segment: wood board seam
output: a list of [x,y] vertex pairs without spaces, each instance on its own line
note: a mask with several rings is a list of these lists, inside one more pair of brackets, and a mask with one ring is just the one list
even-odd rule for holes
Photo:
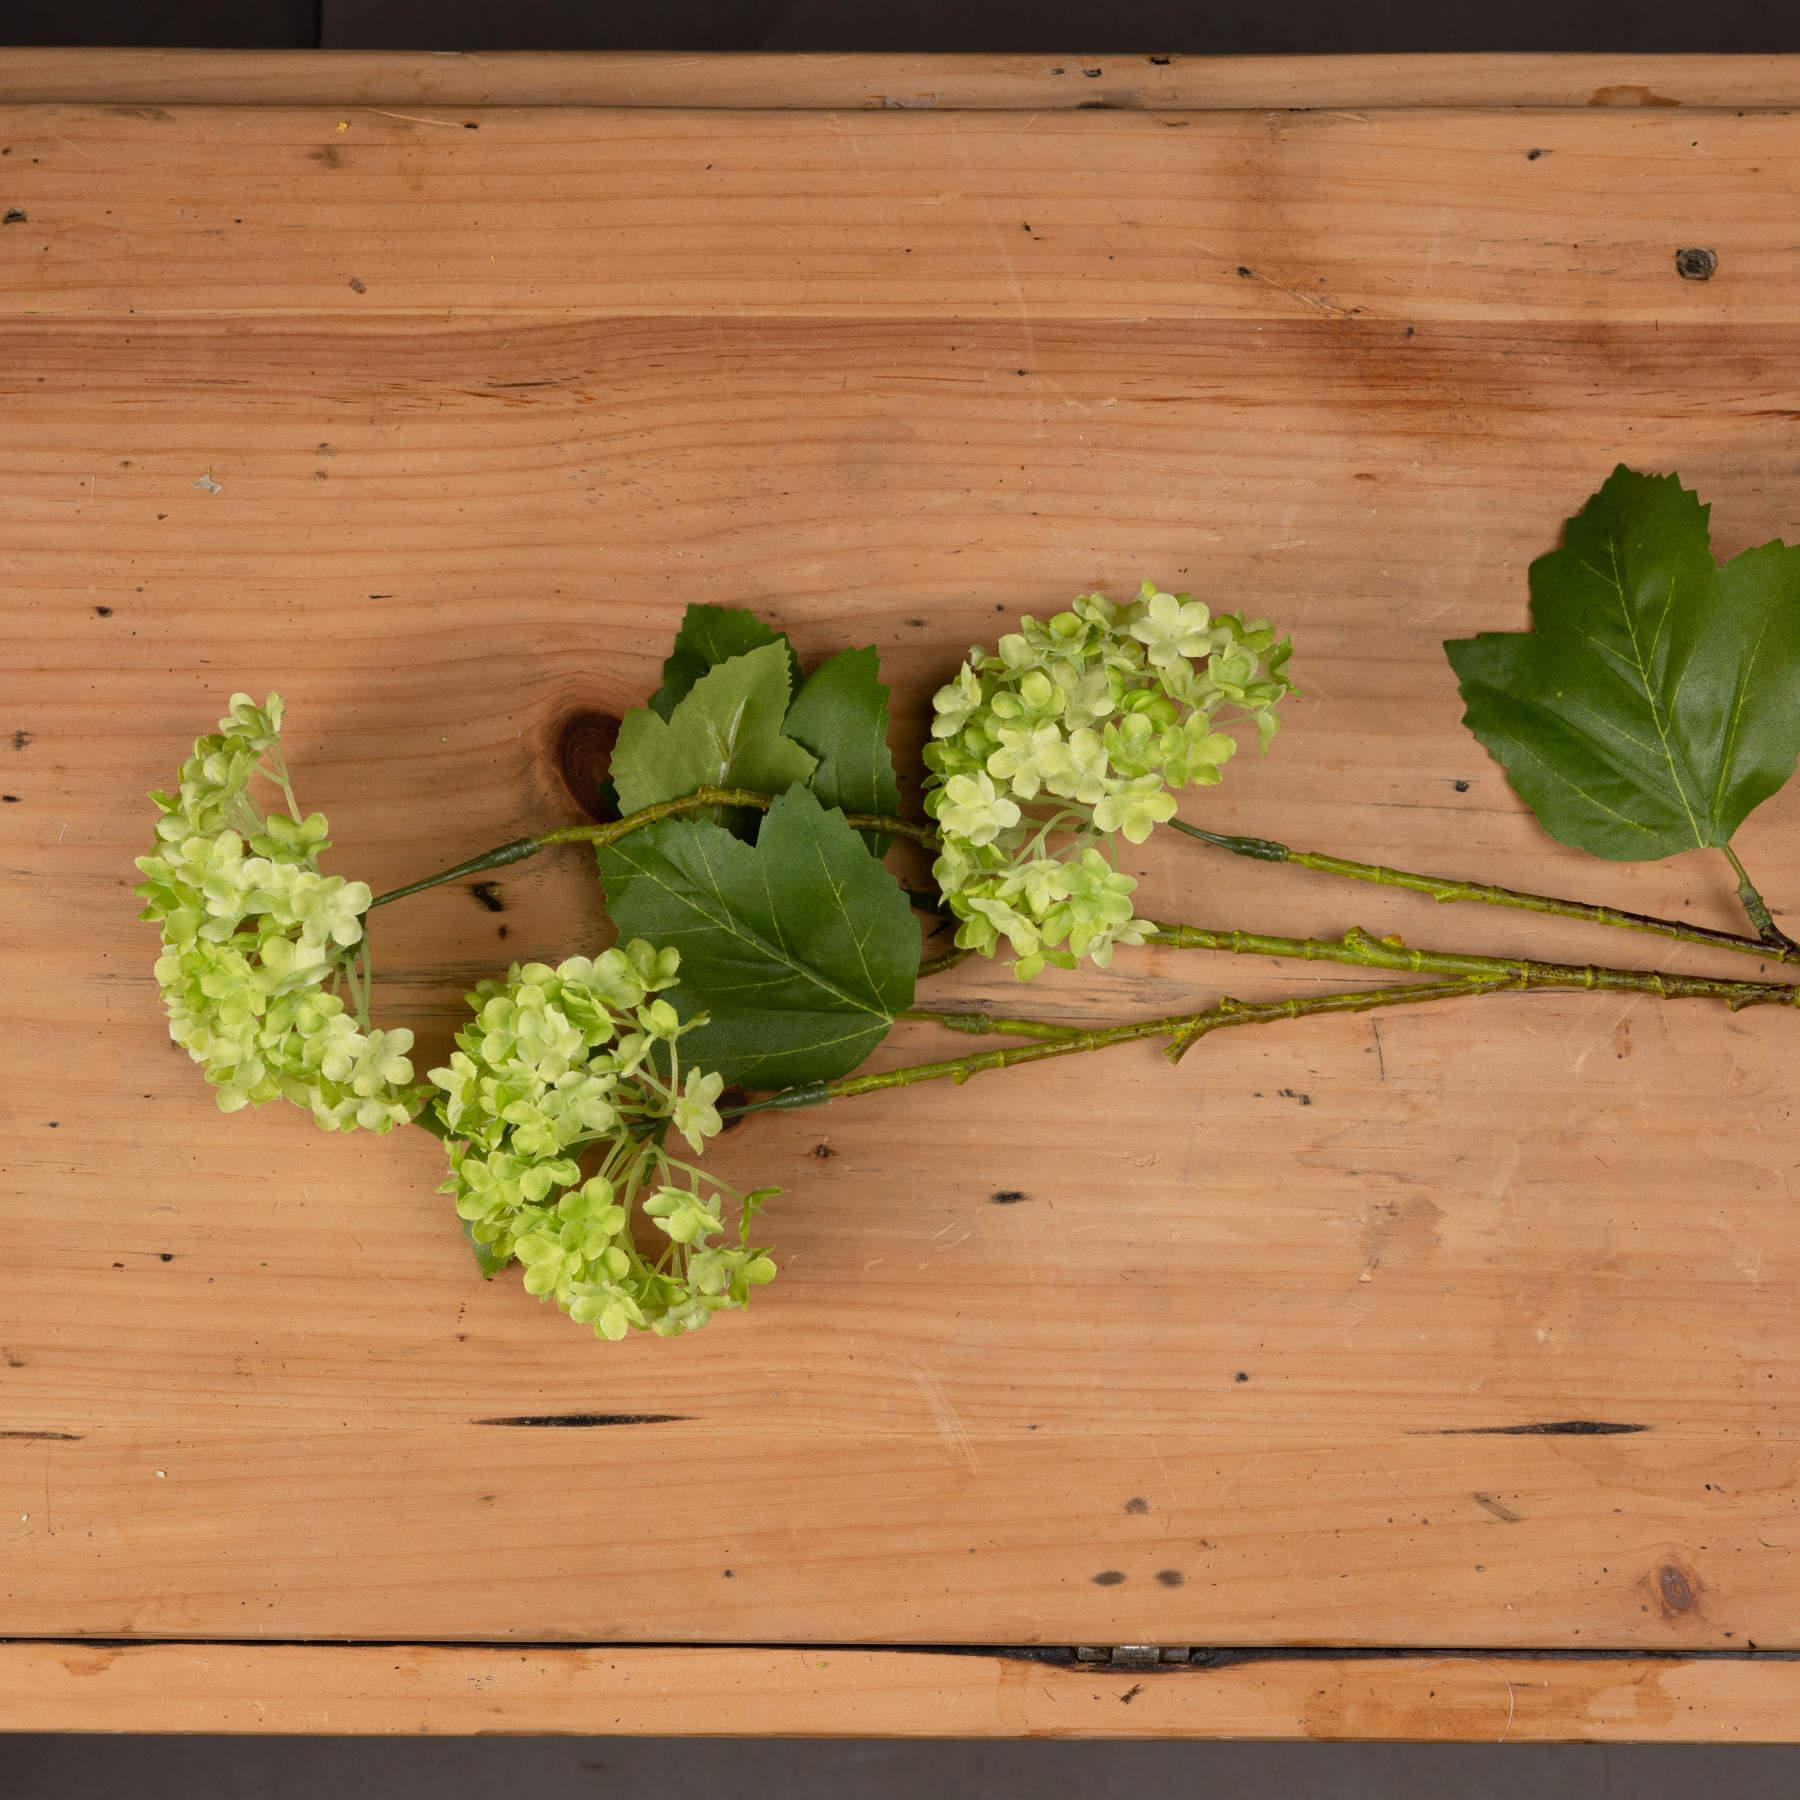
[[[1138,1666],[1098,1662],[1064,1646],[822,1640],[578,1640],[574,1639],[373,1637],[130,1637],[0,1634],[0,1649],[123,1650],[182,1649],[467,1651],[473,1653],[558,1653],[624,1655],[648,1652],[755,1655],[794,1652],[1006,1661],[1094,1672],[1141,1672]],[[1140,1666],[1153,1675],[1175,1675],[1184,1670],[1208,1672],[1294,1662],[1412,1662],[1424,1658],[1547,1661],[1572,1665],[1650,1662],[1672,1664],[1800,1663],[1800,1649],[1745,1647],[1541,1647],[1421,1644],[1344,1646],[1296,1645],[1189,1647],[1188,1660]]]

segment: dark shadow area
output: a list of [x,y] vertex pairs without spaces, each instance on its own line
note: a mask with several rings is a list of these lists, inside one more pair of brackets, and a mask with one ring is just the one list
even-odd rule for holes
[[252,49],[318,47],[322,22],[320,0],[184,0],[181,5],[159,4],[157,0],[11,0],[0,8],[0,44],[171,47],[208,47]]
[[603,49],[958,52],[1144,50],[1199,54],[1461,51],[1768,52],[1800,48],[1800,10],[1756,0],[1722,0],[1704,9],[1665,0],[1518,0],[1504,8],[1469,0],[1377,0],[1355,7],[1305,0],[1275,7],[1264,0],[1121,0],[1102,6],[1091,0],[893,0],[882,6],[853,6],[842,0],[238,0],[185,0],[17,0],[0,11],[0,43],[366,48],[438,50]]
[[707,1794],[730,1800],[908,1800],[971,1800],[1012,1793],[1038,1800],[1185,1800],[1204,1792],[1229,1800],[1520,1800],[1701,1800],[1788,1800],[1800,1771],[1800,1753],[1789,1750],[1570,1746],[1415,1747],[1311,1744],[945,1743],[679,1742],[636,1739],[66,1739],[0,1739],[0,1790],[12,1800],[390,1800],[480,1800],[506,1792],[553,1800],[608,1794]]

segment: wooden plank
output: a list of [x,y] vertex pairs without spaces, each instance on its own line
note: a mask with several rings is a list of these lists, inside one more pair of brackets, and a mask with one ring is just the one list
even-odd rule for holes
[[[1316,1405],[1310,1430],[1265,1423],[1254,1406],[1175,1402],[1129,1368],[1140,1330],[1064,1375],[1078,1402],[1014,1378],[1015,1356],[989,1381],[1024,1415],[1009,1431],[975,1415],[976,1358],[896,1314],[946,1303],[920,1282],[847,1318],[803,1287],[748,1350],[773,1368],[751,1381],[733,1373],[747,1346],[720,1344],[686,1380],[658,1381],[642,1359],[587,1372],[585,1413],[660,1406],[674,1422],[563,1429],[366,1423],[382,1399],[398,1417],[393,1360],[418,1384],[442,1331],[386,1356],[355,1354],[375,1277],[355,1268],[334,1305],[306,1305],[307,1329],[340,1336],[323,1354],[288,1356],[340,1398],[344,1421],[330,1428],[281,1423],[282,1384],[245,1382],[237,1429],[105,1423],[3,1445],[7,1632],[19,1636],[517,1639],[566,1642],[737,1641],[1430,1645],[1452,1635],[1483,1646],[1618,1645],[1657,1650],[1793,1645],[1791,1443],[1746,1443],[1741,1432],[1670,1429],[1667,1402],[1627,1438],[1447,1437],[1419,1405],[1334,1392]],[[480,1419],[570,1417],[572,1411],[516,1377],[467,1398]],[[1328,1322],[1292,1360],[1362,1365],[1345,1307],[1314,1302],[1287,1315]],[[470,1332],[446,1379],[466,1395],[487,1368],[477,1307],[500,1310],[504,1296],[468,1295]],[[1110,1278],[1150,1290],[1144,1305],[1193,1337],[1199,1329],[1131,1260]],[[553,1320],[536,1315],[536,1341],[512,1354],[565,1372],[583,1345],[558,1353]],[[209,1377],[228,1324],[196,1302]],[[829,1376],[810,1380],[794,1345],[808,1330]],[[1486,1430],[1536,1422],[1534,1414],[1497,1402]],[[1075,1304],[1058,1294],[1046,1310],[1064,1332],[1081,1329]],[[1188,1380],[1224,1395],[1233,1375],[1201,1365]],[[985,1265],[964,1260],[944,1280],[992,1281]],[[784,1213],[781,1247],[812,1249]],[[1040,1359],[1055,1351],[1044,1328],[1029,1338]],[[1188,1288],[1197,1253],[1177,1239]],[[1009,1324],[1022,1309],[1009,1293],[996,1310]],[[709,1376],[717,1399],[688,1397]],[[625,1532],[602,1494],[634,1521]]]
[[[1784,201],[1800,184],[1800,136],[1785,115],[1637,111],[1132,114],[784,114],[517,109],[489,112],[474,132],[343,108],[50,108],[0,108],[10,210],[0,262],[0,317],[153,321],[261,317],[555,320],[639,317],[1002,320],[1027,328],[1066,320],[1325,323],[1351,344],[1457,323],[1512,328],[1499,354],[1529,353],[1517,330],[1530,322],[1679,329],[1789,325],[1800,262]],[[1677,251],[1710,248],[1720,272],[1707,282],[1680,277]]]
[[[1465,733],[1439,639],[1523,619],[1524,567],[1616,457],[1681,471],[1711,499],[1720,551],[1795,530],[1800,332],[1791,324],[1793,124],[1651,110],[1313,119],[932,116],[490,112],[469,134],[334,110],[218,109],[133,119],[83,106],[7,113],[0,173],[25,220],[0,228],[0,890],[14,1028],[0,1037],[0,1081],[22,1107],[0,1200],[0,1635],[691,1642],[1799,1648],[1792,1160],[1783,1019],[1549,995],[1217,1039],[1173,1074],[1146,1050],[743,1125],[719,1146],[732,1171],[783,1183],[768,1223],[784,1273],[750,1313],[688,1343],[597,1346],[508,1284],[474,1280],[425,1141],[326,1140],[292,1112],[221,1118],[162,1033],[128,885],[155,786],[233,687],[283,688],[303,798],[332,814],[338,866],[381,885],[580,812],[582,720],[639,703],[688,600],[761,606],[813,657],[849,641],[879,643],[909,755],[928,688],[1001,618],[1153,572],[1292,627],[1306,696],[1280,742],[1189,813],[1315,847],[1732,922],[1730,876],[1700,859],[1602,871],[1543,838]],[[1141,861],[1149,910],[1215,924],[1400,930],[1416,941],[1700,968],[1704,958],[1245,865],[1158,841]],[[506,872],[498,916],[449,890],[382,918],[380,1013],[442,1052],[469,983],[501,962],[593,941],[592,874],[575,857]],[[1584,1662],[1541,1732],[1775,1733],[1787,1664]],[[946,1673],[843,1652],[867,1697],[771,1698],[765,1657],[734,1728],[1003,1729],[1070,1729],[994,1698],[1014,1676],[970,1662],[971,1693],[911,1727],[893,1721]],[[1210,1672],[1180,1705],[1064,1687],[1132,1732],[1326,1729],[1376,1677],[1355,1662],[1314,1708],[1307,1676]],[[1032,995],[1073,1020],[1165,1011],[1182,994],[1302,992],[1331,977],[1148,951]],[[569,1690],[504,1703],[543,1730],[618,1691],[617,1652],[528,1653]],[[366,1691],[332,1652],[253,1650],[231,1678],[282,1717],[276,1655],[306,1657],[296,1708]],[[1745,853],[1772,896],[1800,887],[1791,797],[1752,822]],[[664,1712],[633,1700],[618,1729],[690,1729],[725,1664],[675,1662]],[[1358,1714],[1374,1736],[1416,1714],[1424,1657]],[[208,1648],[117,1669],[105,1722]],[[1447,1719],[1486,1733],[1495,1684],[1474,1674]],[[553,1430],[490,1422],[565,1413],[669,1420]],[[1681,242],[1720,251],[1712,283],[1674,276]],[[963,969],[954,1001],[1017,992]]]
[[[508,1285],[479,1289],[431,1194],[431,1145],[325,1140],[280,1112],[222,1121],[160,1037],[139,928],[120,903],[142,802],[225,678],[287,686],[308,795],[332,809],[346,856],[381,882],[571,810],[555,754],[571,711],[634,701],[686,596],[777,600],[807,653],[872,633],[910,700],[1000,606],[1041,605],[1113,568],[1185,566],[1218,478],[1185,444],[1248,441],[1253,412],[1225,394],[1244,339],[1184,356],[1180,334],[1040,333],[1037,379],[999,378],[1016,339],[963,337],[994,375],[921,411],[941,335],[756,327],[612,335],[162,334],[156,359],[67,326],[24,335],[6,476],[23,512],[9,573],[13,641],[30,643],[10,812],[25,1079],[56,1094],[15,1152],[21,1266],[9,1307],[6,1428],[65,1435],[8,1440],[8,1626],[29,1631],[495,1634],[819,1635],[889,1638],[1734,1643],[1792,1643],[1790,1235],[1780,1228],[1779,1021],[1528,999],[1481,1036],[1467,1013],[1219,1042],[1172,1079],[1145,1053],[742,1128],[728,1154],[791,1189],[774,1216],[788,1272],[751,1319],[690,1346],[590,1347]],[[1435,635],[1510,615],[1528,553],[1513,520],[1553,517],[1624,414],[1653,458],[1711,434],[1726,541],[1781,515],[1741,471],[1783,468],[1744,350],[1567,340],[1524,402],[1491,345],[1462,339],[1433,369],[1467,424],[1352,386],[1326,404],[1334,341],[1302,326],[1261,365],[1298,420],[1232,478],[1208,574],[1294,622],[1319,677],[1279,756],[1241,771],[1220,816],[1326,843],[1565,886],[1572,859],[1539,837],[1457,729]],[[591,899],[575,862],[509,876],[499,919],[449,892],[383,930],[384,1005],[441,1043],[464,985],[496,959],[582,941]],[[1475,947],[1521,941],[1582,955],[1587,938],[1203,860],[1209,917],[1421,930]],[[1265,972],[1145,953],[1113,977],[1040,990],[1073,1017],[1166,1009],[1188,980],[1284,992]],[[627,1552],[588,1500],[626,1480],[657,1517],[683,1518],[722,1454],[745,1498],[734,1535]],[[553,1522],[561,1547],[546,1584],[494,1578],[480,1510]],[[1045,1163],[1018,1107],[1070,1114],[1101,1082],[1110,1132]],[[474,1419],[595,1410],[682,1415],[673,1427],[527,1435]],[[1672,906],[1695,880],[1729,919],[1722,874],[1671,865],[1616,874],[1623,899]],[[1573,1417],[1648,1425],[1602,1440],[1434,1434]],[[1193,854],[1147,864],[1158,911],[1192,904]],[[868,497],[880,481],[898,526],[872,565]],[[841,1498],[818,1542],[794,1534],[822,1481]],[[1757,833],[1773,890],[1793,879],[1774,820]],[[1283,539],[1299,490],[1326,561]],[[1014,566],[1027,540],[1061,548],[1023,591]],[[1693,1175],[1711,1154],[1734,1174],[1696,1208]],[[1664,1606],[1664,1568],[1705,1589],[1703,1605]],[[1379,635],[1398,593],[1430,629]],[[1130,355],[1157,378],[1109,410]],[[1416,529],[1456,495],[1462,537]],[[919,1163],[920,1105],[940,1134],[937,1166]],[[1657,420],[1690,382],[1705,412]],[[1027,458],[1046,508],[1009,492]],[[1609,366],[1638,371],[1596,407]],[[1094,1331],[1095,1283],[1120,1294]],[[404,1504],[405,1554],[381,1535]],[[1168,488],[1144,507],[1145,461]]]
[[1450,1652],[1406,1658],[1268,1657],[1204,1666],[1117,1669],[1049,1664],[987,1654],[900,1653],[817,1647],[617,1650],[422,1646],[98,1645],[0,1644],[0,1730],[355,1734],[561,1734],[645,1736],[1188,1738],[1530,1742],[1794,1742],[1800,1735],[1800,1668],[1774,1660],[1531,1658]]
[[42,48],[8,50],[0,67],[0,98],[21,103],[423,106],[727,107],[740,110],[1171,109],[1529,107],[1769,108],[1800,102],[1800,58],[1789,55],[1445,54],[1340,56],[1006,55],[480,52],[460,53]]

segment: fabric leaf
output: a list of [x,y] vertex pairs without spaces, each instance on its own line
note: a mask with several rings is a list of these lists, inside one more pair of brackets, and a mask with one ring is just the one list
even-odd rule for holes
[[1484,634],[1444,645],[1466,704],[1464,722],[1504,767],[1509,780],[1553,837],[1613,861],[1652,860],[1699,847],[1723,847],[1750,811],[1784,785],[1800,752],[1800,551],[1775,541],[1715,566],[1704,505],[1673,476],[1648,476],[1620,467],[1566,528],[1564,545],[1531,565],[1531,632]]
[[[887,737],[889,689],[879,680],[879,655],[873,647],[844,650],[817,667],[805,682],[786,715],[785,730],[819,760],[809,786],[825,805],[849,812],[895,814],[899,806],[899,789]],[[876,856],[885,853],[887,838],[867,831],[863,836]]]
[[800,667],[789,640],[748,610],[695,603],[687,609],[663,669],[663,684],[647,703],[653,711],[667,721],[678,704],[708,670],[746,652],[775,642],[787,647],[790,690],[800,682]]
[[661,801],[686,796],[702,786],[737,786],[775,795],[813,775],[815,756],[782,732],[789,696],[788,650],[784,644],[772,642],[725,661],[701,675],[665,720],[649,708],[633,710],[622,721],[610,768],[622,813],[629,814]]
[[833,1078],[858,1066],[879,1043],[913,997],[920,939],[906,895],[893,875],[869,853],[840,811],[826,809],[805,789],[792,789],[778,798],[751,845],[710,821],[675,817],[644,828],[598,851],[609,913],[624,938],[640,937],[681,951],[680,983],[670,996],[686,1018],[704,1011],[708,1022],[681,1039],[681,1057],[752,1088],[773,1089]]

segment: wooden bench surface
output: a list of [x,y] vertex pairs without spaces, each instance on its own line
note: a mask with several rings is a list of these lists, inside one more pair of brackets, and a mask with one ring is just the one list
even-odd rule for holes
[[[0,1727],[1736,1738],[1796,1736],[1800,1599],[1792,1021],[1610,996],[1534,995],[1220,1036],[1171,1072],[1149,1047],[746,1123],[717,1148],[728,1175],[784,1187],[766,1222],[784,1272],[749,1312],[688,1341],[600,1344],[470,1264],[425,1134],[329,1139],[288,1108],[224,1117],[163,1028],[131,885],[159,786],[234,688],[282,690],[301,798],[332,816],[336,868],[387,886],[530,829],[579,818],[587,721],[640,704],[689,601],[758,607],[807,655],[877,643],[910,765],[930,687],[1004,618],[1150,575],[1290,628],[1305,696],[1268,760],[1247,759],[1185,815],[1320,850],[1734,923],[1722,859],[1603,868],[1545,838],[1460,723],[1442,637],[1524,622],[1525,567],[1616,461],[1679,471],[1713,503],[1717,551],[1798,532],[1800,68],[1778,59],[1056,64],[1040,59],[270,58],[9,52],[0,73],[0,865],[8,1005],[0,1413]],[[1701,969],[1703,954],[1244,863],[1159,838],[1141,858],[1147,909],[1211,926],[1401,931],[1412,943]],[[377,1013],[441,1055],[473,979],[599,941],[592,867],[574,852],[505,872],[498,914],[447,888],[380,916]],[[1045,976],[1030,998],[1071,1021],[1130,1018],[1197,996],[1310,992],[1336,976],[1172,951],[1134,951],[1107,975]],[[1739,840],[1766,893],[1800,893],[1796,802],[1783,796]],[[1137,1644],[1192,1649],[1185,1666],[1090,1669],[1052,1653]],[[1015,994],[1005,975],[964,967],[938,985],[950,1004]],[[882,1055],[914,1061],[941,1040],[908,1026]],[[1680,278],[1678,249],[1715,251],[1711,281]]]

